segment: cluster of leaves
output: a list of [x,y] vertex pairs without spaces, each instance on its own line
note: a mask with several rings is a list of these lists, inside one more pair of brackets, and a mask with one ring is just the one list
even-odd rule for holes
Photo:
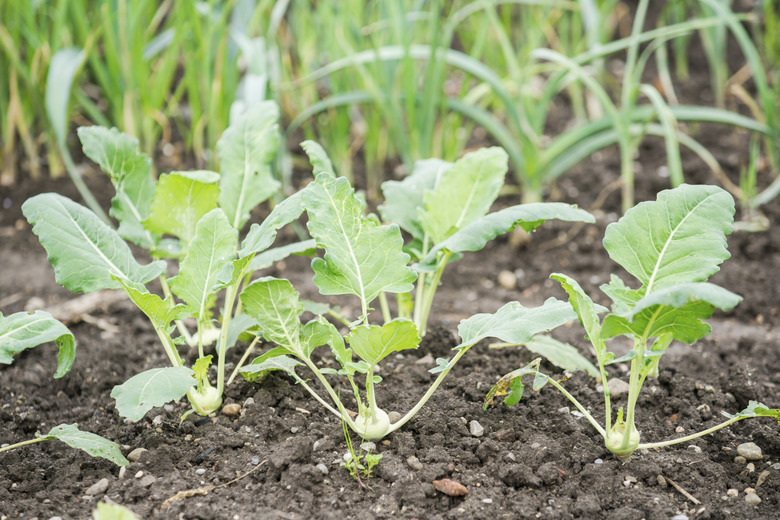
[[[734,201],[731,195],[718,187],[681,185],[677,188],[660,192],[656,201],[644,202],[629,210],[618,222],[608,225],[603,244],[612,259],[637,279],[641,286],[634,290],[615,274],[601,289],[613,302],[611,310],[594,303],[575,280],[563,274],[551,275],[565,290],[592,346],[604,386],[606,414],[604,428],[555,380],[540,372],[538,360],[503,377],[487,396],[485,406],[491,404],[495,396],[510,394],[504,401],[508,406],[521,400],[523,390],[522,375],[533,374],[535,391],[551,383],[573,401],[604,438],[607,448],[618,457],[628,457],[637,449],[644,449],[687,441],[714,429],[670,441],[642,444],[635,424],[638,394],[647,378],[657,376],[660,360],[673,340],[691,343],[707,335],[712,329],[704,320],[710,317],[715,309],[730,310],[742,299],[738,295],[706,281],[729,255],[725,236],[733,229]],[[625,412],[621,408],[613,420],[606,366],[621,362],[630,362],[629,390]],[[773,410],[760,403],[751,403],[748,409],[730,417],[721,427],[749,417],[770,416],[780,421],[780,410]],[[633,341],[633,349],[619,358],[607,348],[607,341],[618,336],[626,336]]]

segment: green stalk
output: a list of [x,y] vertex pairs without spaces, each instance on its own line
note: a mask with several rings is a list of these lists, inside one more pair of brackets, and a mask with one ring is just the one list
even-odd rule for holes
[[739,417],[734,417],[722,423],[707,429],[687,436],[660,442],[638,444],[637,449],[651,449],[663,447],[690,441],[703,436],[707,435],[741,420],[749,417],[737,416]]
[[[223,319],[218,348],[218,372],[217,389],[220,396],[224,393],[225,374],[225,358],[228,330],[229,325],[232,315],[233,307],[237,293],[237,288],[234,284],[227,287],[223,312]],[[237,278],[241,279],[241,275]]]
[[[609,430],[601,427],[601,426],[584,406],[559,383],[552,378],[546,376],[549,383],[553,385],[557,389],[568,399],[572,402],[575,406],[599,433],[602,437],[606,437],[606,432]],[[607,417],[609,421],[609,415]]]
[[438,264],[434,277],[425,293],[425,297],[421,314],[421,320],[418,324],[418,329],[421,335],[424,336],[427,330],[427,322],[432,306],[436,291],[440,282],[443,272],[452,254],[451,252],[447,251],[444,254]]
[[227,382],[227,386],[231,384],[237,375],[240,369],[243,365],[261,338],[258,334],[246,350],[237,364]]
[[32,444],[52,439],[49,437],[39,437],[37,438],[28,440],[17,443],[3,447],[0,447],[0,453],[6,451],[18,448],[23,446]]
[[380,306],[383,318],[384,323],[387,323],[392,320],[392,317],[388,302],[387,297],[385,292],[381,292],[379,295]]

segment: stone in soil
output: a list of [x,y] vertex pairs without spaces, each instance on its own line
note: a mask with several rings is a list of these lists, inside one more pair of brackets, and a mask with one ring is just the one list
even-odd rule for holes
[[763,459],[763,456],[761,448],[753,442],[747,442],[749,443],[744,443],[737,446],[737,451],[739,455],[743,457],[747,460],[759,460]]

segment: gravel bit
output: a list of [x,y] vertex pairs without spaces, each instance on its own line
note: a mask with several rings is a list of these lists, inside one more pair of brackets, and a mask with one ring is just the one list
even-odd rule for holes
[[475,437],[480,437],[484,435],[484,428],[477,420],[472,420],[469,424],[469,430],[471,434]]
[[318,463],[315,467],[324,475],[328,475],[329,471],[328,467],[323,463]]
[[454,497],[467,495],[468,491],[466,487],[460,483],[447,478],[439,480],[433,480],[432,482],[436,490],[450,496]]
[[146,475],[140,480],[139,484],[143,487],[150,487],[158,480],[153,475],[149,474],[147,475]]
[[753,442],[744,443],[737,446],[737,450],[738,454],[748,460],[761,460],[763,456],[761,448]]
[[240,413],[241,409],[241,405],[237,403],[231,403],[224,406],[221,411],[223,415],[230,416],[236,416]]
[[102,478],[95,483],[86,490],[86,495],[93,496],[105,493],[109,486],[109,482],[107,478]]
[[196,474],[200,476],[201,476],[206,473],[206,469],[202,468],[199,468],[196,470]]
[[622,380],[617,378],[613,378],[608,381],[608,385],[610,392],[611,396],[618,397],[629,393],[629,384]]
[[127,455],[127,460],[130,462],[136,462],[141,458],[142,454],[148,451],[144,448],[137,448],[133,450]]
[[416,471],[419,471],[423,469],[423,463],[419,461],[419,459],[415,456],[411,456],[406,459],[407,463],[410,468]]
[[745,457],[741,456],[736,456],[734,459],[734,463],[741,464],[743,465],[747,463],[747,459]]
[[755,506],[759,505],[761,503],[761,499],[757,494],[753,493],[747,493],[745,497],[745,501],[748,505]]
[[731,488],[727,490],[727,495],[731,497],[735,497],[739,495],[739,494],[738,490],[734,488]]
[[394,424],[400,420],[401,420],[402,416],[399,412],[395,411],[392,411],[388,413],[388,418],[391,424]]
[[766,471],[761,472],[757,480],[756,486],[755,487],[757,488],[761,486],[767,479],[771,474],[772,473],[768,470],[764,470]]

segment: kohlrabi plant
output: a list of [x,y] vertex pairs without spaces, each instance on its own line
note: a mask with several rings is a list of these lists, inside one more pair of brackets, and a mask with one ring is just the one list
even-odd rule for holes
[[[0,315],[0,364],[12,364],[14,355],[24,350],[54,341],[59,350],[58,361],[54,377],[61,378],[71,370],[75,357],[76,344],[73,334],[59,321],[45,311],[20,312],[7,316]],[[23,446],[49,440],[59,440],[74,448],[83,450],[91,456],[105,458],[121,466],[129,463],[122,455],[118,445],[93,433],[78,430],[77,425],[61,424],[54,427],[45,435],[36,435],[36,438],[18,443],[0,446],[0,452],[8,451]]]
[[[150,159],[138,150],[138,141],[113,129],[94,126],[78,129],[84,152],[108,174],[116,190],[109,213],[119,222],[117,231],[105,224],[93,212],[61,195],[50,193],[38,195],[25,202],[22,209],[47,252],[58,282],[73,292],[90,292],[103,289],[122,289],[150,320],[171,366],[146,370],[111,391],[120,415],[139,421],[149,409],[187,395],[193,410],[204,416],[220,408],[225,382],[225,355],[245,330],[258,326],[243,310],[237,296],[254,271],[291,253],[313,247],[313,242],[266,250],[273,244],[278,229],[301,214],[300,196],[293,196],[276,206],[262,225],[253,224],[242,242],[238,236],[249,220],[251,211],[278,191],[279,183],[274,178],[270,166],[278,145],[278,109],[272,101],[257,104],[233,122],[216,145],[221,172],[203,171],[170,172],[153,179]],[[153,261],[145,265],[138,264],[125,239],[147,250]],[[208,376],[212,355],[205,350],[212,343],[216,343],[217,375],[215,388]],[[179,348],[187,346],[198,349],[197,362],[187,368]],[[146,285],[157,279],[163,296],[150,292]]]
[[[592,221],[592,215],[566,204],[534,204],[515,206],[488,215],[506,173],[507,156],[499,147],[477,151],[452,164],[436,161],[423,161],[411,176],[399,183],[390,183],[385,186],[386,204],[379,210],[390,224],[382,224],[375,215],[365,215],[365,204],[358,198],[346,178],[336,177],[322,148],[311,142],[303,144],[314,166],[315,180],[299,193],[308,218],[308,230],[324,254],[312,260],[313,281],[322,295],[348,295],[357,299],[359,312],[340,321],[346,328],[346,335],[321,315],[305,324],[300,320],[306,306],[287,279],[261,278],[248,285],[241,295],[244,311],[258,322],[263,338],[278,345],[241,370],[247,378],[272,369],[286,371],[322,404],[362,438],[379,439],[401,427],[418,412],[462,356],[482,338],[493,337],[512,343],[522,343],[575,317],[569,303],[551,299],[538,308],[528,309],[516,302],[510,302],[493,314],[478,314],[459,323],[460,340],[451,359],[439,359],[431,372],[439,374],[428,390],[408,413],[392,425],[386,412],[377,405],[377,365],[393,352],[417,348],[423,336],[435,292],[445,267],[465,251],[478,251],[491,239],[519,225],[529,231],[551,218],[575,221]],[[339,393],[328,379],[329,374],[347,381],[357,409],[354,420]],[[327,344],[340,368],[320,368],[312,356],[314,349]],[[304,364],[315,376],[328,397],[321,396],[295,370]],[[398,316],[393,319],[386,293],[397,294]],[[408,230],[414,241],[405,247],[401,228]],[[382,313],[371,313],[377,300]],[[366,379],[360,387],[357,378]]]
[[[603,243],[610,257],[638,280],[638,288],[632,288],[615,275],[600,289],[613,301],[611,311],[593,302],[576,281],[563,274],[550,275],[565,289],[592,346],[601,375],[605,401],[605,422],[604,426],[556,380],[539,371],[539,359],[504,376],[489,393],[484,405],[488,407],[496,396],[507,395],[503,402],[509,406],[519,402],[523,394],[522,375],[533,374],[533,390],[539,390],[548,383],[562,392],[578,409],[604,438],[606,447],[619,458],[628,458],[636,449],[647,449],[687,442],[746,418],[768,416],[780,420],[780,411],[752,401],[746,409],[733,415],[723,412],[728,420],[697,433],[664,441],[643,443],[636,425],[638,396],[647,377],[657,377],[661,358],[673,340],[689,344],[707,335],[712,328],[702,320],[710,318],[715,308],[729,310],[742,300],[740,296],[706,281],[729,256],[726,237],[732,230],[735,205],[731,194],[715,186],[693,186],[684,184],[674,189],[660,192],[656,201],[643,202],[626,212],[621,219],[607,227]],[[626,406],[613,415],[607,372],[609,364],[630,362],[629,389]],[[634,344],[627,354],[618,357],[608,349],[607,341],[618,336],[627,336]]]

